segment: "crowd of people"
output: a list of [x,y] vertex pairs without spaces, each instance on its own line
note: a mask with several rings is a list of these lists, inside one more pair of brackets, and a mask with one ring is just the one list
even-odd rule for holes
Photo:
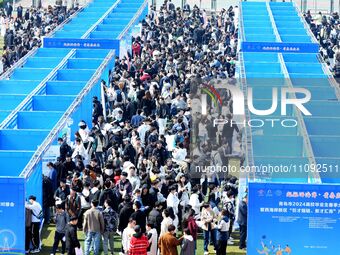
[[42,8],[29,8],[25,9],[19,4],[16,10],[16,16],[13,15],[13,8],[9,1],[2,10],[0,8],[0,29],[1,35],[4,39],[4,44],[2,58],[2,64],[3,68],[2,72],[4,72],[35,47],[41,47],[41,37],[48,34],[71,15],[78,10],[78,4],[72,8],[68,8],[62,5],[50,6],[46,9]]
[[[246,249],[247,201],[246,195],[240,199],[241,203],[236,207],[235,199],[238,194],[238,178],[229,175],[203,174],[195,175],[190,168],[191,139],[194,132],[196,150],[205,153],[209,161],[215,156],[207,151],[209,139],[222,159],[233,153],[232,144],[240,130],[234,126],[229,129],[218,130],[220,139],[211,132],[203,136],[200,127],[193,127],[191,116],[192,105],[196,99],[191,89],[201,83],[217,80],[233,80],[237,50],[237,32],[238,10],[237,6],[208,17],[204,10],[186,5],[183,9],[177,8],[170,1],[166,1],[158,13],[153,7],[142,23],[142,33],[133,39],[131,55],[116,60],[115,66],[105,86],[107,104],[102,105],[97,97],[93,97],[92,124],[81,121],[72,147],[64,136],[59,138],[60,154],[56,162],[50,162],[43,174],[43,206],[38,206],[35,197],[31,196],[27,208],[28,215],[36,224],[27,224],[27,231],[33,235],[26,235],[26,251],[38,254],[40,246],[37,229],[42,216],[47,224],[53,220],[56,225],[54,244],[50,254],[55,254],[61,241],[61,253],[76,254],[81,248],[88,255],[92,249],[95,255],[99,254],[101,241],[105,255],[114,253],[114,239],[121,237],[121,254],[132,255],[176,255],[178,245],[183,255],[208,253],[209,244],[220,255],[226,254],[226,246],[233,243],[231,237],[237,208],[239,212],[238,222],[241,234],[240,249]],[[203,232],[204,250],[197,251],[197,238]],[[84,230],[85,240],[82,248],[77,236],[77,230]],[[232,108],[227,106],[228,118],[232,118]],[[227,146],[217,150],[225,142]],[[208,120],[201,116],[200,122]]]
[[335,77],[340,78],[340,24],[339,13],[335,12],[330,15],[323,15],[320,11],[314,18],[311,14],[309,10],[304,16],[312,31],[315,36],[319,42],[321,46],[320,53],[322,57],[329,66]]

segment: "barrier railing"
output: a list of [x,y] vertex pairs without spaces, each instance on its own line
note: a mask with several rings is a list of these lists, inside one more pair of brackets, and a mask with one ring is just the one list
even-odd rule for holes
[[276,23],[274,19],[273,14],[271,10],[269,2],[266,2],[266,6],[267,10],[272,26],[276,39],[277,42],[282,42],[280,35],[277,28]]
[[[299,126],[298,124],[298,129],[303,138],[304,144],[305,152],[307,156],[309,163],[310,166],[314,166],[318,165],[316,163],[314,154],[313,149],[311,144],[306,126],[302,115],[300,111],[295,108],[294,107],[295,117],[296,115]],[[283,71],[284,77],[286,79],[288,87],[293,88],[295,88],[294,87],[290,79],[290,78],[285,62],[281,53],[278,54],[278,55],[282,71]],[[318,171],[310,171],[309,174],[308,178],[310,183],[321,183],[321,179],[319,173],[316,172]],[[293,95],[293,99],[297,99],[294,93]]]
[[[11,67],[4,72],[0,77],[0,80],[3,80],[9,78],[9,76],[13,73],[15,69],[20,67],[24,65],[27,61],[29,57],[33,56],[38,51],[39,47],[36,47],[32,49],[23,57]],[[72,20],[75,17],[88,6],[89,2],[86,6],[80,8],[74,13],[70,16],[64,21],[60,24],[52,31],[45,36],[46,37],[51,37],[58,31],[66,24]]]
[[[254,165],[253,147],[252,142],[252,133],[251,129],[252,128],[247,125],[246,125],[244,131],[245,129],[244,143],[245,141],[245,151],[246,157],[247,167],[253,167]],[[242,91],[243,91],[245,97],[247,97],[247,84],[245,70],[244,61],[242,52],[239,52],[239,66],[240,70],[239,77],[240,82]],[[247,100],[245,100],[245,115],[246,123],[250,118],[250,114],[249,109],[247,104]],[[252,180],[256,179],[255,178],[255,174],[254,176],[251,170],[248,177],[248,178]]]
[[[242,3],[241,1],[239,8],[239,31],[241,31],[237,34],[239,34],[239,40],[238,40],[241,45],[241,41],[245,41],[245,37],[243,21],[242,7]],[[241,47],[238,48],[241,49]]]
[[0,129],[3,129],[7,127],[14,121],[16,117],[18,112],[25,108],[27,104],[29,104],[32,100],[33,96],[35,96],[41,90],[43,86],[45,86],[46,82],[52,79],[57,75],[57,71],[62,68],[67,64],[68,59],[72,57],[75,54],[76,50],[71,50],[62,60],[42,81],[39,84],[21,103],[12,111],[0,125]]
[[115,51],[111,50],[103,61],[101,65],[93,75],[84,88],[78,95],[57,123],[48,136],[38,148],[29,162],[24,169],[20,175],[20,177],[28,177],[35,167],[40,161],[42,156],[48,149],[50,145],[51,145],[65,125],[70,117],[77,109],[81,103],[83,99],[100,79],[102,74],[107,66],[115,55]]

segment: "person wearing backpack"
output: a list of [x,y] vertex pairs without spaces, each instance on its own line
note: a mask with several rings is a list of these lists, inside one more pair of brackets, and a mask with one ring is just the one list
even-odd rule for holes
[[68,214],[69,217],[75,216],[79,217],[81,210],[81,201],[80,197],[77,193],[74,187],[71,190],[70,195],[68,195],[66,201],[65,205],[65,209]]
[[126,98],[124,92],[119,88],[117,88],[114,93],[114,106],[124,105],[126,100]]
[[110,199],[106,199],[104,202],[105,209],[102,214],[103,214],[104,222],[104,232],[102,236],[103,244],[104,255],[108,255],[108,246],[110,246],[110,250],[112,255],[114,254],[114,235],[117,230],[118,222],[118,217],[117,213],[113,210],[111,206],[112,202]]
[[40,236],[39,231],[40,227],[40,223],[43,218],[43,213],[41,205],[36,201],[36,197],[34,195],[30,195],[29,198],[29,203],[26,203],[25,206],[26,208],[31,210],[32,214],[31,216],[32,218],[32,224],[31,228],[32,232],[32,243],[33,247],[30,253],[39,253],[40,251]]

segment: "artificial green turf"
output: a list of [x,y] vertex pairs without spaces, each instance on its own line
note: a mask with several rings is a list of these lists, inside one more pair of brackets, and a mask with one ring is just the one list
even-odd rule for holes
[[[42,252],[38,254],[46,255],[49,255],[51,252],[54,239],[54,233],[55,229],[54,225],[51,224],[43,229],[42,238],[43,241]],[[238,239],[238,234],[237,232],[232,236],[235,238],[234,243],[234,245],[230,246],[228,246],[227,250],[227,254],[230,255],[242,255],[246,254],[244,250],[239,250],[238,247],[238,243],[239,243]],[[204,254],[203,249],[203,238],[201,234],[200,233],[197,245],[197,255],[202,255]],[[120,241],[120,237],[117,235],[115,238],[115,254],[118,255],[120,251],[121,245]],[[82,247],[84,247],[83,243],[84,239],[84,234],[82,231],[78,231],[78,237],[81,242]],[[61,245],[59,245],[59,250],[61,250]],[[210,247],[210,251],[212,251],[213,250],[211,246]],[[103,253],[104,252],[99,253],[102,255]],[[59,254],[61,253],[56,253]]]

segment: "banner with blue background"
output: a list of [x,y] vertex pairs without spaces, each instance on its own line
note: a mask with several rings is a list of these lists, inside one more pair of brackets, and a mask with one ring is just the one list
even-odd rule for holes
[[12,178],[1,178],[0,181],[0,247],[0,254],[25,254],[25,196],[25,178]]
[[319,45],[316,43],[297,43],[299,42],[294,43],[272,42],[242,42],[241,49],[244,52],[256,52],[289,53],[318,53],[319,49]]
[[331,255],[340,254],[339,248],[340,218],[340,185],[306,184],[287,184],[265,183],[249,183],[248,206],[248,230],[247,255],[256,255],[260,254],[269,255]]

